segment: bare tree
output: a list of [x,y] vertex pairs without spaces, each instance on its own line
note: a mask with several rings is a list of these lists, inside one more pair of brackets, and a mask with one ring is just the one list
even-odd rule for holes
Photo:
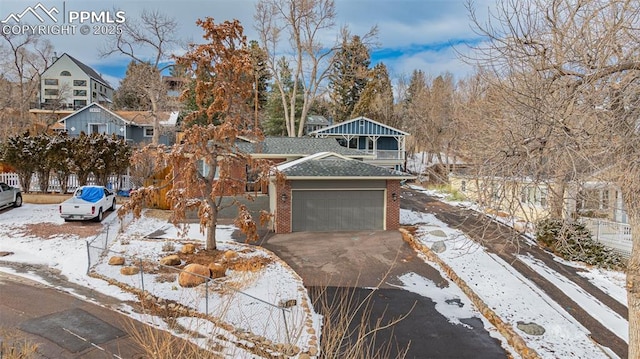
[[163,62],[169,60],[174,47],[180,44],[176,37],[178,33],[178,24],[176,20],[158,11],[151,11],[143,10],[138,21],[129,20],[122,24],[122,32],[109,38],[101,53],[104,57],[116,54],[122,54],[134,60],[139,66],[135,66],[130,74],[133,78],[130,85],[148,99],[153,120],[153,131],[152,144],[158,144],[161,129],[157,113],[164,108],[175,107],[166,96],[167,88],[162,79],[162,70],[171,65],[163,65]]
[[[305,123],[308,112],[319,93],[321,85],[328,75],[334,46],[324,46],[319,39],[323,31],[333,28],[336,14],[334,0],[261,0],[257,3],[254,17],[262,46],[267,52],[267,63],[273,77],[274,83],[279,90],[284,112],[287,134],[291,137],[302,136]],[[280,76],[278,69],[278,61],[284,53],[281,43],[283,37],[288,38],[291,51],[290,60],[293,65],[292,74],[293,85],[289,92]],[[296,98],[302,94],[302,108],[297,119]]]
[[474,52],[475,63],[483,70],[483,79],[491,84],[495,96],[490,100],[501,109],[492,126],[500,134],[494,134],[490,161],[503,175],[526,176],[541,181],[548,181],[555,203],[560,204],[570,185],[591,176],[617,184],[626,206],[633,235],[633,248],[627,271],[629,322],[629,358],[640,358],[640,134],[638,130],[640,114],[639,97],[640,59],[636,45],[640,39],[640,9],[634,0],[500,0],[487,23],[481,21],[469,3],[471,17],[478,31],[489,40]]
[[36,101],[36,96],[38,92],[40,83],[40,75],[48,66],[52,58],[53,52],[50,42],[32,34],[18,35],[1,33],[0,38],[0,67],[2,71],[2,80],[7,86],[5,95],[0,100],[0,120],[8,125],[5,136],[21,132],[31,124],[29,113],[31,103]]

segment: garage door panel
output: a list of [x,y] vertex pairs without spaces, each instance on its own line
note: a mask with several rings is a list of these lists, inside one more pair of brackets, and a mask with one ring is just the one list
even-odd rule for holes
[[355,230],[382,230],[384,226],[384,191],[378,190],[355,191],[351,190],[329,191],[293,191],[292,231],[332,231]]

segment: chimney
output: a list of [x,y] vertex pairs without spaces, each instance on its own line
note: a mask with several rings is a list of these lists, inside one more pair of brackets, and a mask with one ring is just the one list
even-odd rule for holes
[[58,59],[57,52],[54,52],[54,54],[52,58],[52,62],[54,62]]

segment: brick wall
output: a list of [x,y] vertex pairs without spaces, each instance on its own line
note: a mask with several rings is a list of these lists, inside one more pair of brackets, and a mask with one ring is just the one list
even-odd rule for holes
[[[276,190],[276,202],[275,225],[275,233],[289,233],[292,231],[291,220],[291,188],[290,181],[286,181],[283,185],[279,186]],[[284,193],[286,197],[284,202],[282,196]]]
[[[395,230],[399,228],[400,224],[400,202],[401,188],[399,180],[387,180],[386,182],[387,192],[386,197],[387,195],[386,203],[387,201],[386,218],[386,230]],[[396,201],[393,200],[394,193],[396,196]]]

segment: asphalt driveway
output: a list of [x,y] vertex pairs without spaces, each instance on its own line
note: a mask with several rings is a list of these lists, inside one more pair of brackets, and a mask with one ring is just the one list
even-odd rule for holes
[[[268,236],[262,245],[273,252],[286,262],[301,276],[318,312],[327,315],[316,301],[319,295],[346,296],[355,300],[364,300],[373,288],[379,288],[371,297],[369,323],[387,323],[394,319],[409,314],[406,318],[386,330],[379,332],[374,339],[377,348],[383,348],[389,343],[392,357],[404,348],[408,348],[407,358],[506,358],[507,354],[498,340],[491,337],[479,318],[461,318],[465,326],[453,324],[436,309],[436,303],[430,298],[398,288],[401,283],[397,278],[406,273],[414,273],[431,280],[440,288],[450,286],[449,281],[441,276],[439,272],[419,258],[416,252],[405,243],[398,231],[337,232],[327,233],[301,232]],[[461,305],[453,301],[450,305]]]

